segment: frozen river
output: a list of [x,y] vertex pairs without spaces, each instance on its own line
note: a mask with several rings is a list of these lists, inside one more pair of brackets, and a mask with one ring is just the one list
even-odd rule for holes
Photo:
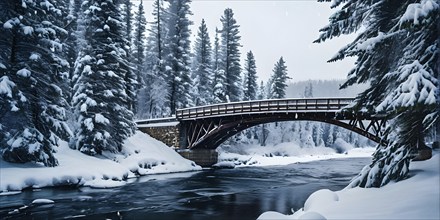
[[[370,162],[371,158],[353,158],[349,159],[337,159],[279,166],[238,168],[234,169],[211,169],[198,172],[147,176],[136,179],[130,179],[131,183],[121,187],[106,189],[96,189],[87,187],[75,188],[50,188],[34,190],[28,190],[16,195],[0,196],[0,219],[6,219],[10,218],[41,219],[80,218],[95,219],[206,219],[210,220],[219,219],[255,219],[262,213],[266,211],[275,211],[287,214],[302,207],[305,201],[310,194],[319,189],[326,188],[333,190],[339,190],[346,186],[352,177],[359,173],[363,166]],[[28,206],[35,199],[47,199],[54,200],[54,204],[35,206]],[[25,208],[18,214],[6,214],[25,205],[30,207]]]

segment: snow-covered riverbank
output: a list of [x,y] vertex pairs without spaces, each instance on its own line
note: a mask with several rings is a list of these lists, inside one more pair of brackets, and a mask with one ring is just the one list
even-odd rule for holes
[[[143,133],[138,132],[126,141],[121,154],[106,153],[99,157],[88,156],[76,150],[70,149],[64,141],[57,150],[56,156],[60,162],[59,166],[51,168],[35,163],[19,164],[8,163],[0,159],[0,194],[8,194],[12,191],[19,191],[26,188],[37,188],[66,185],[88,186],[101,188],[122,186],[127,183],[126,179],[142,175],[179,172],[194,171],[201,170],[201,167],[177,154],[173,149]],[[282,165],[301,162],[306,162],[336,158],[363,157],[370,157],[375,148],[354,148],[344,145],[345,153],[336,153],[335,149],[324,147],[302,148],[292,143],[283,143],[278,145],[262,147],[257,145],[251,146],[245,145],[233,148],[245,154],[226,152],[225,149],[220,149],[219,161],[221,165],[241,167],[246,166],[259,166]]]
[[126,184],[126,179],[140,175],[181,172],[201,170],[201,167],[196,165],[191,161],[184,159],[172,149],[160,142],[141,132],[137,132],[136,134],[125,141],[121,155],[107,153],[99,158],[88,156],[76,150],[70,149],[64,141],[57,150],[56,157],[59,161],[59,166],[52,168],[33,163],[21,164],[15,164],[6,162],[0,159],[0,192],[13,191],[19,191],[25,188],[37,188],[64,185],[80,185],[96,187],[111,187],[120,186]]
[[262,220],[265,219],[440,219],[440,189],[439,185],[440,179],[440,157],[437,149],[431,159],[426,161],[414,162],[410,163],[410,178],[396,183],[391,183],[381,188],[360,188],[346,189],[334,192],[329,190],[320,190],[312,194],[305,203],[303,209],[298,210],[292,215],[286,215],[275,212],[264,212],[258,219]]
[[325,147],[324,146],[318,147],[301,147],[293,142],[284,143],[273,145],[264,146],[254,145],[244,145],[239,147],[233,146],[234,147],[224,146],[218,149],[219,155],[219,162],[217,166],[232,167],[263,166],[285,165],[295,163],[301,163],[314,161],[341,158],[370,157],[376,148],[371,147],[359,148],[355,148],[342,140],[338,140],[338,148],[343,152],[339,153],[333,148]]

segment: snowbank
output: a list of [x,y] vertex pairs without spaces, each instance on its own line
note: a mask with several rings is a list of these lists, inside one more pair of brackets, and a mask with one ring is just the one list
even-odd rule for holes
[[375,149],[371,147],[361,148],[354,148],[347,143],[341,140],[341,144],[340,148],[345,150],[335,150],[334,148],[324,147],[301,147],[297,144],[293,142],[277,144],[277,145],[264,146],[256,145],[246,145],[238,147],[231,147],[225,146],[218,149],[219,154],[218,165],[225,164],[227,161],[230,168],[232,162],[235,167],[254,166],[262,166],[285,165],[295,163],[299,163],[330,159],[339,158],[370,157]]
[[311,219],[440,219],[440,189],[439,185],[440,179],[440,157],[437,151],[430,160],[417,162],[412,162],[410,166],[410,178],[396,183],[391,183],[381,188],[360,188],[346,189],[334,192],[326,189],[317,191],[310,196],[305,203],[304,208],[296,212],[292,215],[285,215],[275,212],[265,212],[257,219],[309,219],[315,217]]
[[0,159],[0,192],[13,191],[17,191],[27,188],[38,188],[50,186],[69,185],[99,187],[99,188],[114,187],[120,186],[126,184],[125,179],[141,175],[180,172],[201,170],[201,167],[194,164],[194,162],[184,159],[172,149],[160,142],[141,132],[138,132],[125,142],[122,150],[122,154],[115,154],[107,153],[100,157],[94,157],[88,156],[76,150],[73,150],[68,147],[66,142],[62,143],[55,156],[59,161],[59,166],[52,168],[33,163],[19,164],[8,163]]

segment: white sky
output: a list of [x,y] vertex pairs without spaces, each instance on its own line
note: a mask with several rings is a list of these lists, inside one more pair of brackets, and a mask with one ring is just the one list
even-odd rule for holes
[[[351,41],[353,37],[341,37],[319,44],[312,43],[319,35],[319,29],[327,25],[329,16],[333,13],[329,3],[319,3],[315,0],[280,0],[276,1],[266,0],[193,0],[191,7],[193,14],[190,19],[195,23],[191,27],[194,38],[203,17],[208,25],[212,45],[214,41],[215,27],[221,28],[220,18],[225,8],[233,9],[235,18],[240,26],[242,61],[243,68],[247,51],[252,50],[255,56],[259,80],[267,81],[271,74],[275,63],[282,55],[287,64],[289,76],[295,81],[301,81],[311,79],[343,79],[354,64],[354,58],[332,63],[326,63],[338,50]],[[146,11],[147,21],[151,21],[152,0],[144,1]],[[136,5],[140,1],[133,1]]]

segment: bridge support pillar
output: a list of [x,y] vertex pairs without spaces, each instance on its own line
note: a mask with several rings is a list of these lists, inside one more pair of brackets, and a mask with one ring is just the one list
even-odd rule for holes
[[193,161],[198,165],[202,166],[203,167],[209,167],[217,163],[218,157],[218,153],[213,149],[195,149],[193,150],[181,150],[177,152],[181,155],[181,156],[185,158]]

